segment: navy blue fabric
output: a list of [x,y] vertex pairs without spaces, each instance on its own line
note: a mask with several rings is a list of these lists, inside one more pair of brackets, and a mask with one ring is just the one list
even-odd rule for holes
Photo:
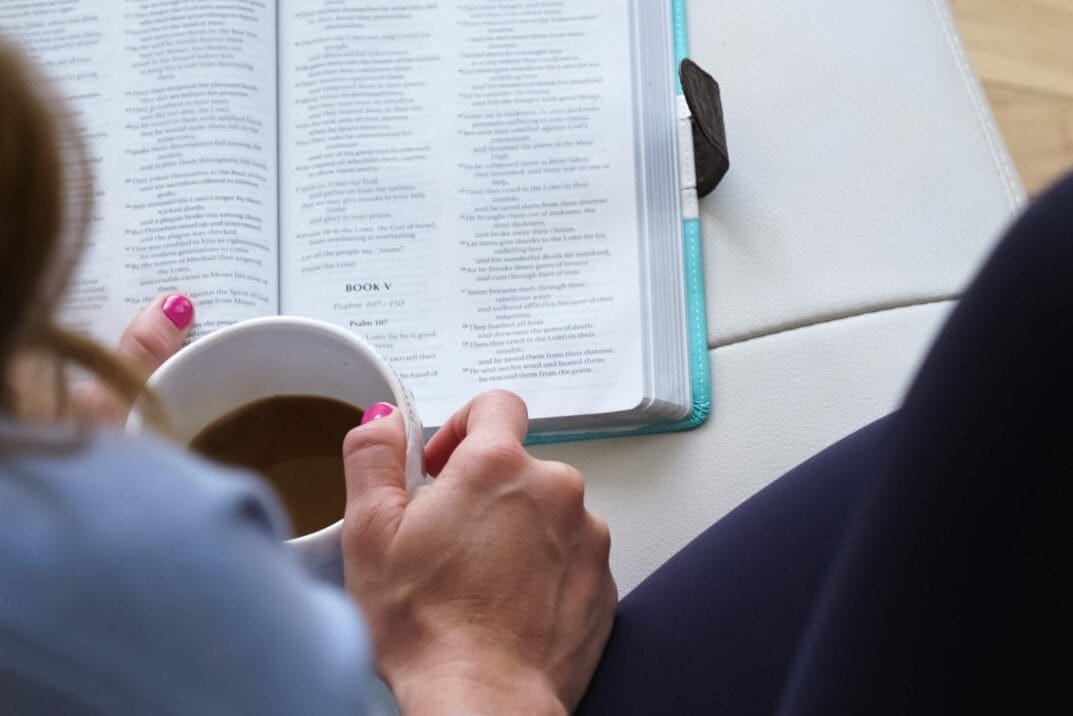
[[944,327],[899,411],[848,437],[781,478],[704,533],[623,600],[609,644],[580,713],[724,713],[728,714],[957,713],[1004,707],[1022,711],[1055,700],[1071,701],[1063,686],[1071,670],[1066,613],[1073,604],[1073,498],[1073,176],[1060,183],[1028,211],[1001,242]]

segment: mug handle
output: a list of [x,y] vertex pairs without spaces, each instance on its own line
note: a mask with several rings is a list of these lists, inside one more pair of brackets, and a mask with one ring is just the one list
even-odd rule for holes
[[403,386],[402,390],[405,394],[405,399],[400,407],[403,411],[406,430],[407,448],[405,471],[406,475],[406,486],[411,495],[415,494],[419,487],[427,483],[428,479],[425,468],[424,459],[424,432],[422,422],[416,411],[414,398],[409,389]]

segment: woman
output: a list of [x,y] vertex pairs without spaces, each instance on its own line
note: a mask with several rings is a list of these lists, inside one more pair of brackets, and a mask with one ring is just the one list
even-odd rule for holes
[[[481,395],[452,418],[427,446],[427,467],[440,478],[413,501],[402,488],[402,430],[396,413],[357,428],[347,437],[346,592],[362,609],[376,663],[406,713],[560,713],[576,706],[584,713],[954,713],[1000,708],[1028,710],[1063,699],[1068,668],[1062,617],[1070,603],[1073,362],[1073,182],[1071,178],[1052,191],[1011,230],[950,319],[900,410],[847,438],[772,484],[697,539],[621,602],[606,650],[616,592],[607,567],[607,528],[583,508],[581,478],[567,466],[533,460],[520,445],[527,424],[523,404],[508,393]],[[0,700],[15,712],[360,713],[369,701],[370,655],[358,614],[343,594],[313,582],[281,553],[279,508],[255,480],[207,465],[166,446],[129,440],[104,430],[29,427],[16,423],[11,382],[0,388],[6,422],[0,433]],[[0,363],[6,374],[28,350],[74,358],[110,380],[73,400],[77,409],[117,417],[139,381],[112,359],[46,322],[63,281],[57,279],[59,167],[53,122],[10,53],[0,56]],[[162,297],[137,317],[119,351],[144,374],[182,343],[192,309],[183,297]]]
[[[74,361],[102,377],[101,383],[73,398],[74,412],[116,420],[146,374],[180,347],[192,324],[193,305],[182,295],[162,296],[135,318],[113,357],[50,323],[72,262],[62,228],[84,233],[87,211],[73,212],[62,202],[65,176],[59,142],[62,126],[36,88],[41,86],[11,50],[0,48],[0,371],[0,595],[0,711],[20,713],[210,713],[361,714],[371,699],[369,641],[375,647],[377,665],[406,713],[511,711],[518,702],[540,713],[562,713],[577,704],[609,632],[617,593],[608,567],[609,537],[605,524],[584,510],[582,477],[566,465],[536,461],[521,447],[527,421],[524,403],[509,393],[479,396],[452,418],[427,446],[427,464],[439,480],[412,504],[404,488],[402,417],[387,406],[368,414],[389,414],[352,431],[344,445],[348,491],[344,544],[347,595],[308,578],[279,546],[287,531],[278,504],[254,478],[220,469],[166,446],[67,421],[53,427],[19,424],[27,399],[41,397],[41,377],[25,374],[45,358]],[[353,601],[360,603],[370,629],[368,639]],[[20,396],[13,385],[35,383]]]

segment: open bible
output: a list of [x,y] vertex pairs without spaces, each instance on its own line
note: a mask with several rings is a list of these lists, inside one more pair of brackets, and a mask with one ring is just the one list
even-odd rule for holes
[[85,130],[98,191],[91,245],[65,307],[65,321],[112,341],[139,307],[162,291],[183,291],[197,306],[197,336],[241,320],[271,314],[301,314],[350,328],[381,350],[411,389],[426,426],[437,426],[473,394],[492,387],[512,389],[528,400],[534,433],[571,436],[690,427],[704,420],[707,408],[707,364],[695,194],[692,190],[687,111],[675,85],[676,60],[684,54],[682,7],[671,2],[542,1],[193,0],[189,2],[27,0],[0,5],[0,32],[22,44],[57,82]]

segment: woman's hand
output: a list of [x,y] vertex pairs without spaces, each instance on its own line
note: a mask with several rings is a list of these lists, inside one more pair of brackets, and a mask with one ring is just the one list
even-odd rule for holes
[[496,391],[479,395],[441,428],[425,448],[428,469],[439,478],[411,499],[404,485],[404,426],[398,410],[355,429],[345,438],[344,453],[348,493],[343,541],[346,587],[358,600],[370,624],[380,669],[406,713],[530,712],[555,714],[574,708],[585,690],[610,632],[618,594],[608,566],[610,539],[606,523],[584,510],[582,476],[570,466],[533,459],[521,445],[528,425],[525,403],[512,393]]
[[[143,309],[127,327],[120,339],[116,351],[119,358],[147,377],[182,347],[193,326],[194,309],[191,301],[185,295],[172,293],[160,296]],[[76,391],[73,397],[79,413],[90,416],[97,422],[124,422],[131,406],[118,398],[100,381],[94,380]]]

